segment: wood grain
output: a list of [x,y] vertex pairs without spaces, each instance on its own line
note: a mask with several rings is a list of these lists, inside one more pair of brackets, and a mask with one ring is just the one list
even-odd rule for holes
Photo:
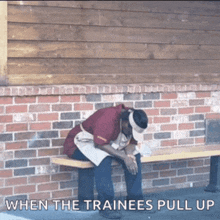
[[8,45],[8,57],[47,58],[104,58],[108,59],[112,58],[129,59],[194,59],[220,59],[220,46],[180,45],[152,44],[148,44],[116,43],[99,43],[77,42],[22,42],[10,41]]
[[72,41],[76,42],[80,41],[93,42],[103,42],[144,43],[156,43],[179,44],[191,44],[189,45],[195,44],[200,45],[204,44],[209,45],[220,45],[220,31],[187,30],[163,29],[142,28],[112,27],[86,26],[64,25],[44,24],[12,23],[8,23],[8,40],[26,40],[49,41],[63,41],[67,42]]
[[6,83],[7,65],[7,2],[3,2],[5,1],[1,2],[0,3],[0,85],[5,85]]
[[[141,161],[142,163],[155,162],[168,161],[185,159],[200,158],[204,158],[212,156],[216,156],[220,155],[220,146],[216,145],[212,145],[214,146],[203,146],[175,147],[167,149],[166,148],[160,149],[154,149],[151,156],[147,157],[145,156],[141,157]],[[70,159],[66,156],[59,156],[61,157],[57,157],[51,158],[52,163],[56,163],[54,164],[69,166],[81,168],[90,168],[95,166],[90,162],[87,162],[83,161]],[[114,165],[118,164],[114,161],[113,165]]]
[[105,26],[126,27],[130,27],[137,28],[135,27],[166,28],[188,29],[201,30],[220,30],[220,17],[203,16],[195,15],[182,14],[152,13],[139,12],[119,11],[108,11],[98,10],[80,9],[68,8],[46,7],[40,7],[22,6],[22,14],[21,11],[21,7],[19,6],[9,5],[8,10],[8,22],[14,22],[52,24],[63,24],[86,25]]
[[10,1],[7,3],[11,5],[38,6],[58,7],[79,8],[83,8],[101,10],[108,10],[131,11],[141,11],[145,12],[166,13],[171,13],[192,14],[203,15],[216,16],[220,16],[220,3],[218,2],[202,1],[204,2],[198,1],[165,1],[161,2],[157,1],[113,1],[115,2],[109,1],[102,1],[98,2],[90,1],[21,1]]

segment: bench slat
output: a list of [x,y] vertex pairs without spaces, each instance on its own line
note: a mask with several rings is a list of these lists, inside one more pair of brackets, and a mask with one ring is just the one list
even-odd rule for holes
[[[152,155],[149,157],[142,157],[141,160],[142,163],[153,162],[165,161],[174,160],[184,159],[197,158],[213,156],[217,156],[220,155],[220,145],[211,145],[207,146],[202,146],[180,147],[166,148],[156,149],[152,150]],[[80,168],[90,168],[94,167],[93,163],[85,161],[76,160],[70,159],[66,156],[60,156],[62,157],[57,157],[51,158],[52,163],[60,165],[75,167]],[[114,162],[113,165],[117,164],[118,163]]]

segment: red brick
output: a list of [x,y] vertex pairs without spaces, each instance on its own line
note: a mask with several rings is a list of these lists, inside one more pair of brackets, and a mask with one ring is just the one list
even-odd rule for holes
[[177,130],[177,124],[168,124],[164,125],[161,125],[161,131],[165,131],[169,130],[170,131]]
[[72,197],[72,190],[70,189],[68,190],[64,190],[56,191],[52,192],[52,197],[53,199],[58,198],[65,198]]
[[2,115],[4,116],[0,116],[0,123],[3,123],[12,122],[12,115]]
[[180,123],[178,129],[181,130],[189,130],[194,129],[194,123],[182,123],[181,125]]
[[145,111],[147,115],[153,115],[151,116],[158,115],[159,115],[159,109],[149,109],[145,110]]
[[44,123],[40,122],[42,123],[31,123],[30,126],[30,130],[50,130],[51,128],[51,123]]
[[0,194],[1,196],[12,195],[13,193],[13,188],[12,187],[8,187],[6,188],[1,188],[0,190]]
[[0,97],[0,105],[3,104],[12,104],[13,102],[13,98],[11,97]]
[[0,170],[0,178],[7,178],[12,177],[12,170]]
[[72,111],[72,104],[56,104],[52,105],[52,111],[62,111],[60,112],[67,111]]
[[207,113],[206,115],[206,119],[220,119],[220,113]]
[[50,180],[50,176],[48,175],[41,175],[37,176],[32,176],[28,177],[28,182],[31,183],[38,183],[49,182]]
[[60,173],[56,174],[53,174],[51,178],[52,181],[59,181],[70,180],[71,178],[71,173]]
[[165,140],[161,141],[161,146],[173,146],[177,145],[177,140]]
[[29,110],[31,112],[43,112],[50,111],[50,105],[48,104],[40,104],[36,105],[30,105]]
[[22,185],[27,184],[27,177],[17,177],[19,178],[14,178],[6,179],[5,182],[7,186],[16,185]]
[[59,155],[59,149],[55,148],[56,149],[42,149],[38,150],[38,156],[42,157],[40,156],[46,156]]
[[199,160],[192,160],[188,161],[188,167],[194,167],[203,166],[203,160],[201,159]]
[[27,142],[14,142],[12,143],[6,143],[6,150],[11,150],[22,149],[27,148]]
[[177,94],[175,93],[166,93],[162,94],[161,98],[164,99],[176,99],[177,98]]
[[170,170],[166,171],[160,171],[160,177],[169,177],[176,176],[176,170]]
[[78,96],[61,96],[61,102],[80,102],[80,96],[76,95]]
[[210,167],[208,166],[204,167],[201,167],[195,168],[195,173],[209,173],[210,171]]
[[6,127],[6,131],[24,131],[28,130],[28,125],[24,123],[21,123],[17,124],[7,124]]
[[41,193],[35,193],[31,194],[33,193],[29,194],[29,199],[32,200],[48,200],[49,197],[50,199],[50,192],[45,192]]
[[194,113],[194,108],[180,108],[178,112],[180,113],[178,114],[189,114]]
[[196,97],[198,98],[211,97],[211,92],[196,92]]
[[48,114],[39,114],[38,117],[38,121],[54,121],[58,120],[58,116],[59,117],[58,113],[50,113]]
[[196,107],[195,110],[196,113],[206,113],[211,111],[211,110],[210,106],[205,106],[207,107]]
[[31,159],[29,160],[29,164],[30,166],[43,165],[50,165],[50,158],[39,158],[35,159]]
[[20,103],[18,104],[23,103],[36,103],[36,97],[15,97],[15,103]]
[[58,183],[45,183],[47,184],[42,184],[38,185],[38,191],[47,191],[58,190]]
[[35,192],[35,185],[27,185],[23,186],[20,186],[14,187],[14,193],[17,194],[30,193]]
[[154,107],[170,107],[170,101],[155,101],[154,103]]
[[204,144],[205,142],[205,138],[203,137],[201,138],[195,138],[195,143],[198,144]]
[[159,177],[159,172],[152,172],[150,173],[145,173],[142,175],[143,179],[154,179]]
[[40,96],[42,97],[38,97],[38,103],[55,103],[59,101],[59,96]]
[[179,184],[187,182],[186,181],[186,177],[174,177],[176,178],[171,178],[171,184]]
[[83,104],[75,104],[74,106],[74,110],[78,111],[81,110],[93,110],[93,104],[89,104],[85,103]]
[[170,117],[154,117],[154,123],[166,123],[170,122]]
[[67,137],[67,136],[70,131],[71,130],[64,130],[60,131],[60,135],[61,139],[63,136],[64,138]]
[[6,106],[6,113],[18,113],[27,112],[27,105],[18,105],[20,106],[16,105],[14,106]]

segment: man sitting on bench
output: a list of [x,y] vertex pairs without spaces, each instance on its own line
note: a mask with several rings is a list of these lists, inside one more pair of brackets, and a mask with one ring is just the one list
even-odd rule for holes
[[[141,133],[148,127],[148,119],[146,113],[142,110],[137,110],[126,107],[122,104],[115,107],[111,107],[98,110],[81,124],[74,127],[69,133],[64,144],[64,154],[67,154],[71,158],[81,160],[88,160],[94,163],[95,165],[94,169],[95,181],[98,194],[98,199],[101,203],[101,208],[107,199],[111,203],[113,203],[114,195],[113,183],[111,177],[111,163],[113,158],[120,162],[124,168],[127,191],[127,200],[143,200],[140,154],[136,149],[137,142],[133,136],[133,131]],[[113,218],[117,219],[121,218],[121,214],[115,210],[104,209],[99,211],[100,215],[107,218]]]

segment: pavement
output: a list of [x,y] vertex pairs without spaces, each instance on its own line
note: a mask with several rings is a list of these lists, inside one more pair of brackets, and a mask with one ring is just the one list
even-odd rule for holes
[[[146,195],[144,200],[145,206],[140,203],[139,209],[150,209],[143,211],[130,211],[126,210],[122,207],[121,211],[123,220],[138,220],[142,219],[147,220],[199,220],[210,220],[208,219],[216,220],[220,219],[220,192],[214,193],[204,191],[204,188],[190,188],[186,189],[171,190],[163,192],[155,193],[151,193]],[[77,202],[76,200],[75,207],[71,200],[69,204],[70,211],[66,205],[62,210],[61,201],[50,205],[41,207],[42,210],[39,210],[41,206],[36,206],[36,204],[33,204],[32,209],[38,209],[36,210],[30,210],[30,206],[26,211],[24,206],[21,211],[19,207],[17,210],[13,210],[12,205],[10,211],[5,211],[0,213],[0,220],[59,220],[63,219],[68,220],[87,220],[91,219],[102,220],[107,220],[100,216],[98,211],[96,207],[95,208],[91,202],[91,204],[96,210],[87,211],[83,211],[75,210],[73,209],[78,209]],[[124,204],[124,200],[119,200]]]

